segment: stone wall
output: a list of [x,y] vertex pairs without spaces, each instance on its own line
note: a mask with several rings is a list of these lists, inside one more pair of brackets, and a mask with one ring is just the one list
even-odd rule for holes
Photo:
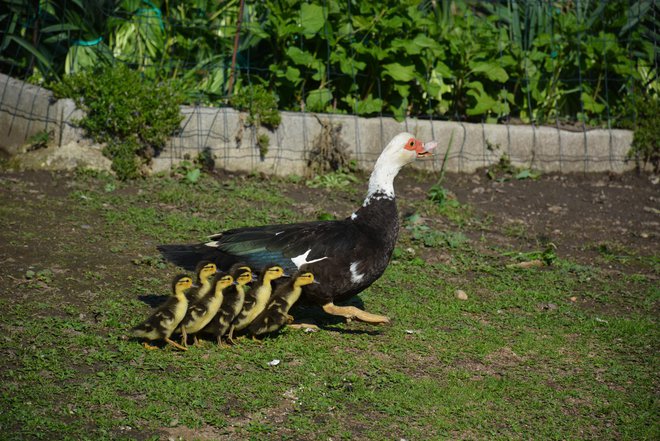
[[[212,152],[218,167],[231,170],[283,175],[291,174],[304,175],[307,168],[307,159],[322,128],[322,121],[335,127],[340,126],[340,138],[348,144],[352,159],[363,169],[370,169],[383,147],[398,132],[407,131],[424,140],[434,139],[440,143],[433,160],[416,162],[416,166],[429,170],[440,170],[445,150],[450,147],[447,166],[448,171],[472,173],[478,168],[498,162],[505,153],[514,165],[549,172],[622,172],[634,168],[634,163],[624,161],[632,140],[632,132],[625,130],[591,130],[584,132],[573,132],[550,127],[536,127],[524,125],[495,125],[409,119],[399,122],[391,118],[360,118],[356,116],[282,112],[282,122],[276,131],[259,130],[270,137],[270,146],[263,159],[259,152],[255,127],[245,127],[245,115],[230,108],[218,108],[182,106],[181,110],[184,117],[179,134],[171,138],[166,148],[153,162],[154,172],[163,171],[185,159],[192,159],[205,150]],[[74,126],[82,114],[70,100],[54,100],[52,92],[0,74],[0,148],[11,154],[16,153],[29,137],[44,130],[51,132],[55,146],[71,145],[82,140],[82,132]]]

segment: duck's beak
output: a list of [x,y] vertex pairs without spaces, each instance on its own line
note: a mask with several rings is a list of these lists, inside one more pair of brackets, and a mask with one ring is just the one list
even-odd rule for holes
[[420,158],[430,156],[432,155],[432,151],[437,147],[438,143],[435,141],[431,141],[424,143],[421,147],[421,149],[417,148],[417,157]]
[[286,278],[292,277],[291,276],[291,275],[286,273],[284,273],[280,276]]

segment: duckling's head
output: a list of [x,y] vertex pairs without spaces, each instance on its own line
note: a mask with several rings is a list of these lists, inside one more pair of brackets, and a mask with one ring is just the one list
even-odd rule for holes
[[252,273],[252,269],[244,263],[240,262],[235,264],[230,268],[229,273],[233,276],[235,281],[239,284],[244,285],[251,282],[253,280]]
[[212,262],[207,261],[203,261],[198,264],[196,271],[199,281],[204,281],[208,280],[211,276],[217,272],[217,266]]
[[237,274],[236,278],[236,282],[237,284],[242,286],[252,281],[252,275],[251,271],[244,271]]
[[308,285],[314,283],[314,275],[310,272],[302,272],[295,276],[295,278],[294,285],[299,287],[302,286]]
[[214,280],[216,292],[218,290],[222,290],[226,288],[234,283],[234,279],[230,274],[218,273],[216,275]]
[[172,284],[172,288],[173,292],[177,295],[182,294],[184,291],[192,286],[193,282],[192,278],[185,274],[179,274],[173,278]]
[[263,271],[263,276],[265,280],[271,281],[279,278],[283,276],[284,276],[284,270],[281,266],[277,265],[273,265],[273,266],[266,267]]

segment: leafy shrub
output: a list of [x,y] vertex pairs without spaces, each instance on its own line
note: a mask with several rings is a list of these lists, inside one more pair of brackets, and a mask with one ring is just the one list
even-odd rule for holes
[[277,128],[282,120],[278,110],[278,103],[277,98],[272,91],[267,90],[262,84],[257,84],[250,87],[244,87],[239,89],[231,98],[230,103],[233,107],[239,110],[248,112],[248,118],[247,123],[259,127],[262,125],[272,129]]
[[164,148],[167,140],[179,127],[182,117],[179,107],[182,101],[182,97],[171,83],[155,83],[145,79],[137,72],[121,64],[100,70],[87,70],[64,77],[61,82],[52,84],[56,96],[73,98],[78,106],[86,111],[86,115],[79,123],[95,141],[108,143],[103,153],[113,160],[113,169],[120,179],[130,179],[141,175],[141,165],[148,162]]

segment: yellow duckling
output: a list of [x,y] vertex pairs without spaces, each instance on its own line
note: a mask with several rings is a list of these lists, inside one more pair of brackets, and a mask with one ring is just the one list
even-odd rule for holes
[[234,331],[240,331],[244,329],[260,314],[264,311],[272,293],[272,281],[284,276],[284,271],[282,267],[278,265],[269,265],[264,268],[261,273],[255,286],[246,293],[245,300],[241,312],[233,321],[229,330],[228,336],[228,340],[232,341]]
[[212,276],[217,272],[217,268],[214,263],[207,261],[202,261],[197,265],[196,270],[197,280],[196,285],[189,289],[186,294],[190,303],[196,302],[202,298],[212,290]]
[[251,269],[243,264],[236,264],[230,270],[231,274],[235,277],[236,283],[232,288],[226,292],[224,301],[216,315],[203,331],[210,334],[216,338],[218,345],[222,345],[222,338],[228,331],[233,321],[241,311],[245,300],[245,285],[252,281],[252,274]]
[[294,320],[288,313],[290,309],[299,298],[302,292],[302,287],[314,283],[314,275],[310,272],[299,272],[291,278],[291,279],[277,288],[268,303],[267,307],[247,328],[250,334],[255,336],[276,331],[286,323],[290,323]]
[[[187,349],[169,338],[186,314],[187,308],[189,303],[185,293],[192,285],[192,280],[188,275],[181,274],[173,278],[172,285],[173,295],[146,320],[132,329],[133,336],[153,341],[161,339],[178,349],[183,350]],[[148,349],[158,349],[144,341],[143,346]]]
[[[222,304],[224,299],[224,295],[223,291],[234,283],[233,277],[228,274],[219,273],[214,277],[213,284],[213,289],[197,302],[191,304],[179,326],[178,331],[181,332],[181,344],[187,347],[187,338],[188,334],[195,334],[206,326],[213,318],[217,313]],[[194,344],[198,344],[197,335],[194,335]]]

